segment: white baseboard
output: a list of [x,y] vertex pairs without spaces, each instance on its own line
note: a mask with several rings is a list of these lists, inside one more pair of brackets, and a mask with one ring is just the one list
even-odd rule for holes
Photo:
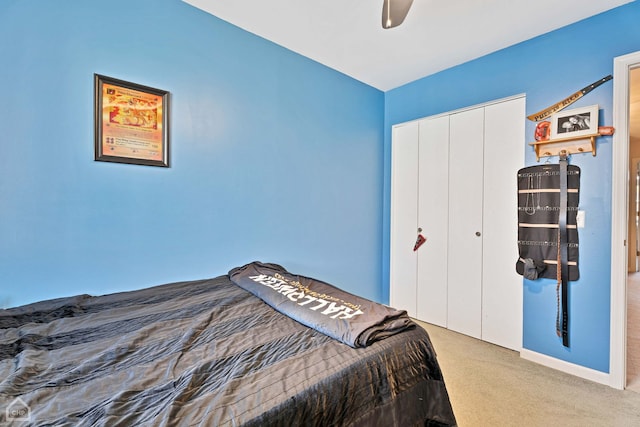
[[556,370],[598,383],[610,386],[610,374],[595,370],[571,363],[545,355],[529,350],[523,348],[520,352],[520,356],[524,359],[531,361]]

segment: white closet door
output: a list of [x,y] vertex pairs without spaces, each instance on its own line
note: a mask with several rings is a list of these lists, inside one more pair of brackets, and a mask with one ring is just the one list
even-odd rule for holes
[[522,348],[522,278],[515,272],[515,263],[518,257],[517,238],[517,171],[524,165],[525,128],[525,97],[490,105],[485,108],[485,152],[483,234],[483,250],[482,339],[518,351]]
[[449,175],[448,270],[448,328],[476,338],[481,338],[482,283],[482,240],[483,174],[484,108],[477,108],[450,115]]
[[411,122],[406,124],[394,127],[392,133],[391,174],[390,257],[390,305],[395,308],[407,310],[409,316],[416,317],[417,255],[413,248],[417,234],[418,166],[418,137],[419,127],[418,122]]
[[418,227],[422,229],[422,234],[427,240],[417,251],[418,260],[417,309],[417,318],[443,327],[447,327],[447,239],[448,173],[449,115],[431,119],[421,120],[419,124],[419,180]]

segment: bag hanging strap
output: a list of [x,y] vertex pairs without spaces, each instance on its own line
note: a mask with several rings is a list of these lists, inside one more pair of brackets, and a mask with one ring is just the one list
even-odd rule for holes
[[557,275],[558,285],[561,289],[561,304],[562,308],[558,307],[558,312],[561,313],[561,323],[558,317],[556,327],[558,336],[562,336],[564,346],[569,347],[568,325],[569,321],[568,310],[568,248],[567,225],[567,206],[568,202],[567,191],[567,154],[563,151],[560,155],[559,167],[560,195],[558,226],[559,233],[558,238],[558,254]]

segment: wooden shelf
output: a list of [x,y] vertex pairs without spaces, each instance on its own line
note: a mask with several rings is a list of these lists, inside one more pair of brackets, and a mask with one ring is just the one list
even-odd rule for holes
[[534,148],[538,162],[541,157],[546,157],[559,155],[563,151],[567,154],[586,153],[591,152],[593,156],[596,156],[596,138],[602,135],[599,132],[594,134],[540,141],[529,143]]

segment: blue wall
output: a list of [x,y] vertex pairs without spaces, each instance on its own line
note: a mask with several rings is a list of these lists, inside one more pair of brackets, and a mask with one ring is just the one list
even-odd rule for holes
[[[529,114],[612,72],[613,57],[640,50],[640,6],[636,2],[384,93],[232,26],[178,0],[113,0],[106,6],[82,0],[66,0],[62,8],[48,0],[3,0],[0,4],[0,252],[0,306],[14,306],[38,300],[81,293],[99,294],[223,274],[233,267],[256,259],[280,263],[295,272],[318,277],[375,300],[388,302],[389,235],[390,129],[393,124],[525,92]],[[611,184],[611,138],[600,138],[597,157],[575,155],[570,161],[582,168],[581,208],[587,212],[587,227],[580,230],[580,280],[571,284],[571,348],[565,349],[555,334],[555,281],[524,282],[524,348],[608,373],[609,359]],[[94,72],[171,91],[171,169],[93,162],[93,77]],[[612,124],[612,83],[605,84],[574,105],[600,104],[601,124]],[[524,165],[536,164],[534,153],[528,147]],[[526,122],[527,135],[533,135],[534,123]]]
[[[612,73],[614,57],[640,50],[640,3],[629,4],[503,50],[400,87],[385,94],[385,161],[384,182],[385,188],[383,228],[384,289],[388,292],[388,268],[390,173],[390,128],[394,124],[522,93],[527,95],[527,115],[536,112],[565,97],[598,79]],[[580,208],[586,212],[586,227],[580,230],[580,280],[571,283],[570,292],[570,348],[564,348],[555,333],[556,303],[556,280],[524,281],[524,307],[523,344],[524,348],[603,372],[609,372],[610,304],[611,189],[612,137],[598,138],[596,158],[589,155],[573,155],[570,162],[582,168]],[[608,82],[576,103],[571,108],[597,104],[600,108],[600,125],[612,125],[612,83]],[[532,147],[527,147],[524,166],[537,164]],[[533,141],[535,123],[526,120],[527,142]],[[514,245],[514,259],[504,261],[514,266],[518,255]]]
[[[1,0],[0,5],[0,241],[0,307],[81,293],[101,294],[175,281],[212,277],[226,273],[230,268],[255,260],[280,263],[291,271],[322,278],[369,298],[381,300],[381,243],[384,93],[226,23],[179,0],[114,0],[104,3],[82,0]],[[160,168],[93,161],[93,77],[96,73],[171,91],[171,168]]]

